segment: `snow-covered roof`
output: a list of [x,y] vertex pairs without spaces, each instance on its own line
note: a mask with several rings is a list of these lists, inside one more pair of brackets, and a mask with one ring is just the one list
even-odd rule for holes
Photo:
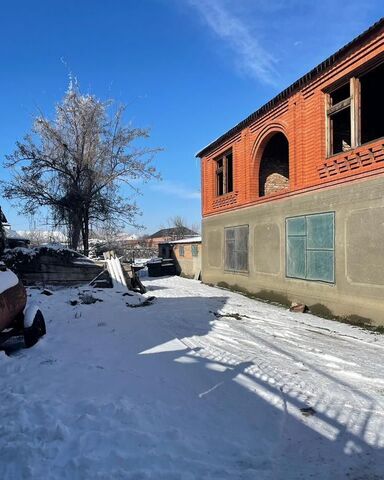
[[22,237],[15,231],[11,229],[6,229],[5,232],[7,238],[12,239],[22,239]]
[[162,229],[153,234],[148,237],[152,239],[154,238],[173,237],[177,237],[181,235],[187,235],[191,236],[197,233],[186,227],[182,226],[180,227],[175,227]]
[[178,244],[197,243],[201,243],[202,239],[202,237],[200,236],[194,236],[196,237],[191,237],[178,240],[174,241],[170,241],[169,243],[174,244]]
[[52,240],[57,241],[66,242],[66,235],[59,231],[55,230],[18,230],[16,233],[23,238],[32,239],[36,240],[37,239],[41,241],[45,241],[47,242]]

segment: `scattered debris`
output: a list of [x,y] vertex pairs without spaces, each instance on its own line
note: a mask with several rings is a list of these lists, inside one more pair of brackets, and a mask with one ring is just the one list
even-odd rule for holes
[[113,283],[109,273],[108,270],[104,270],[98,274],[89,284],[91,286],[103,289],[104,288],[113,288]]
[[71,306],[74,306],[78,304],[78,300],[70,300],[70,302],[69,302]]
[[223,318],[228,317],[233,318],[237,320],[241,320],[244,318],[238,313],[224,313],[214,312],[212,311],[213,315],[217,318]]
[[53,292],[51,290],[45,289],[41,291],[41,294],[48,296],[54,295],[53,294]]
[[110,276],[112,280],[113,287],[122,286],[128,288],[119,258],[118,258],[113,250],[108,252],[104,252],[103,256]]
[[133,308],[148,306],[152,304],[152,302],[157,298],[154,296],[150,296],[152,297],[149,297],[145,300],[144,301],[137,304],[132,304],[126,303],[127,306]]
[[132,274],[131,281],[131,286],[133,291],[143,294],[147,292],[147,288],[143,285],[139,277],[138,273],[139,269],[135,267],[131,266],[131,276]]
[[293,302],[290,307],[289,310],[289,311],[299,313],[305,313],[308,311],[308,307],[306,305],[301,303],[297,303]]
[[311,416],[316,414],[317,412],[311,407],[304,407],[300,409],[301,413],[305,416]]
[[201,270],[199,270],[195,272],[194,276],[194,280],[201,280]]
[[79,293],[79,297],[81,301],[82,304],[93,304],[97,302],[101,302],[104,301],[98,298],[94,297],[93,296],[93,295],[89,293]]

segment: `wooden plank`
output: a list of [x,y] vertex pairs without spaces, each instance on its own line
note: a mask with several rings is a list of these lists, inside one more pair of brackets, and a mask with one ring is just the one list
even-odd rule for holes
[[123,272],[121,267],[120,260],[118,259],[113,251],[103,253],[108,271],[111,277],[112,281],[114,287],[121,286],[127,288],[127,286]]
[[[91,277],[94,272],[95,275],[103,269],[100,267],[95,265],[85,266],[75,266],[67,265],[69,266],[57,265],[48,265],[42,265],[42,268],[39,270],[43,273],[47,273],[70,274],[73,272],[81,272],[85,275],[91,275]],[[33,272],[37,270],[27,270]]]
[[331,98],[329,94],[326,94],[325,116],[326,130],[326,153],[327,157],[331,156],[333,151],[332,130],[332,124],[329,114],[328,116],[328,111],[331,105]]
[[360,106],[361,102],[360,85],[360,81],[358,78],[352,77],[350,81],[350,90],[352,99],[351,108],[351,136],[352,148],[361,145],[361,108]]
[[121,266],[120,260],[116,257],[115,258],[115,264],[119,279],[121,284],[125,287],[127,287],[127,286],[123,272]]
[[328,110],[328,115],[331,115],[343,110],[351,106],[352,97],[347,97],[349,98],[345,99],[334,105],[329,107]]

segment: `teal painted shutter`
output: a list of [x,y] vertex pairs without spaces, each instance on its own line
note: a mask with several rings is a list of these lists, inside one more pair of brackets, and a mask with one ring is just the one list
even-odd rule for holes
[[295,217],[287,219],[287,231],[289,236],[294,235],[299,235],[304,236],[306,235],[306,231],[305,218],[304,216],[300,217]]
[[328,282],[334,282],[334,213],[327,213],[307,216],[306,220],[307,226],[307,278],[313,280],[318,280]]
[[306,242],[305,217],[296,217],[287,219],[286,223],[287,237],[287,254],[286,256],[287,260],[286,271],[288,277],[305,278],[306,274]]
[[306,240],[304,236],[288,236],[287,243],[287,276],[292,277],[301,278],[305,278],[306,272],[306,261],[305,248]]
[[322,214],[311,215],[306,217],[307,227],[307,249],[328,249],[333,250],[334,246],[334,213],[326,213]]
[[334,281],[334,251],[325,251],[317,250],[313,251],[309,250],[307,252],[307,279],[314,280],[318,280],[333,283]]

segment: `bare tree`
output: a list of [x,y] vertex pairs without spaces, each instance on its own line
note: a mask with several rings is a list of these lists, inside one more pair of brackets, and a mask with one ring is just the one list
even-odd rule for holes
[[122,118],[125,110],[124,106],[117,108],[111,116],[107,115],[113,102],[104,102],[91,95],[82,94],[77,84],[71,80],[69,88],[62,102],[57,105],[55,118],[50,120],[41,114],[35,119],[31,134],[24,137],[23,141],[17,143],[14,153],[7,156],[5,166],[13,172],[12,181],[3,184],[3,193],[6,198],[22,200],[23,213],[32,214],[40,207],[45,206],[51,210],[55,225],[64,225],[68,228],[69,245],[76,250],[82,238],[84,253],[88,255],[89,243],[90,225],[106,222],[112,225],[130,224],[136,226],[135,219],[138,209],[135,203],[123,197],[121,193],[121,186],[125,184],[131,187],[134,192],[139,192],[131,182],[138,179],[143,181],[160,177],[152,165],[153,156],[160,150],[134,146],[134,141],[149,138],[148,130],[122,125]]
[[199,234],[201,233],[201,224],[199,222],[195,222],[190,225],[190,229],[196,233]]
[[167,227],[163,228],[170,228],[173,230],[172,234],[172,238],[169,240],[176,240],[185,238],[190,236],[194,233],[198,233],[200,229],[195,230],[194,226],[189,226],[189,225],[185,218],[179,215],[174,215],[176,216],[170,217],[167,221]]
[[48,243],[62,243],[65,237],[61,232],[57,231],[43,230],[39,230],[35,229],[33,230],[23,231],[19,231],[18,234],[28,239],[30,242],[31,247],[36,247]]

